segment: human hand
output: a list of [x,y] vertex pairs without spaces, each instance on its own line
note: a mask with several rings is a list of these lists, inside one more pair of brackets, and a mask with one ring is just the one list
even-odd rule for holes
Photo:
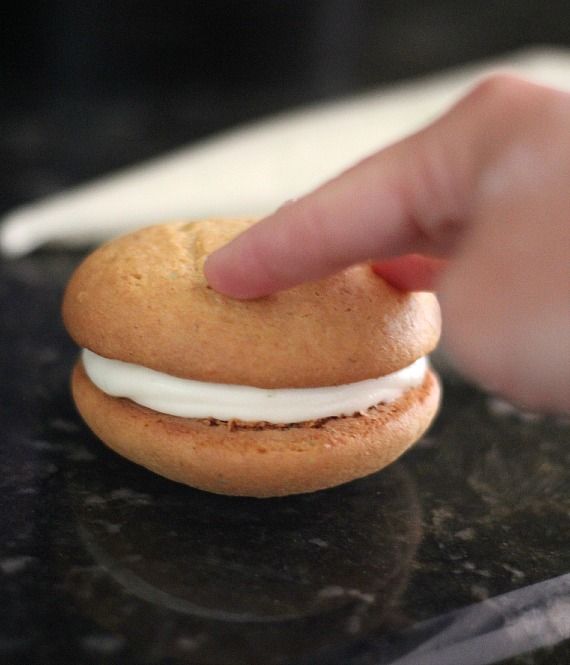
[[437,289],[443,312],[445,346],[460,369],[479,383],[531,408],[557,411],[570,409],[570,94],[504,75],[495,75],[480,84],[443,116],[420,132],[374,154],[306,196],[283,207],[209,258],[204,269],[210,285],[222,293],[238,298],[253,298],[324,276],[360,261],[373,260],[376,271],[397,287],[415,290]]

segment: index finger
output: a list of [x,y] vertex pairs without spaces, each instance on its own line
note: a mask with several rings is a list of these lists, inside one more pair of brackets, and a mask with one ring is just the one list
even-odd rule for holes
[[239,298],[258,297],[302,282],[319,278],[353,264],[371,259],[382,260],[408,253],[444,253],[450,241],[465,222],[481,164],[514,129],[513,112],[505,113],[505,95],[515,98],[524,87],[533,85],[507,77],[497,77],[484,82],[440,119],[425,129],[371,156],[308,195],[282,208],[212,255],[205,265],[207,279],[214,288],[228,295]]

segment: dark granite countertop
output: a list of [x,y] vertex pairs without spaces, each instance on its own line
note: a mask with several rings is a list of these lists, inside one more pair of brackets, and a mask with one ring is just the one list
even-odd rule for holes
[[76,352],[61,326],[58,311],[63,286],[80,253],[46,252],[0,265],[1,346],[0,543],[0,662],[9,665],[113,664],[266,665],[280,664],[347,665],[479,663],[567,664],[570,656],[570,559],[570,454],[568,421],[520,412],[464,383],[439,359],[446,394],[442,411],[428,435],[397,463],[376,475],[333,490],[284,499],[258,500],[215,496],[165,481],[107,451],[85,428],[74,411],[68,391],[68,374]]

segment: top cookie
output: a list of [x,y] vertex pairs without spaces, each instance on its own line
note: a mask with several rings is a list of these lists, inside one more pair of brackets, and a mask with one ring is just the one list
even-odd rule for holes
[[256,220],[211,219],[197,222],[179,222],[149,227],[106,243],[86,258],[73,275],[65,293],[63,312],[65,325],[77,344],[105,357],[138,364],[171,375],[203,381],[273,388],[338,385],[381,376],[405,367],[434,348],[440,334],[440,314],[436,298],[432,294],[398,292],[373,273],[368,265],[358,265],[333,276],[252,301],[238,301],[221,295],[209,287],[202,271],[206,256],[252,225]]

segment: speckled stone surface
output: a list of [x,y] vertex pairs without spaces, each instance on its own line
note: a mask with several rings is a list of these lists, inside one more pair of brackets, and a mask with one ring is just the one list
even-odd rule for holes
[[48,252],[0,266],[1,343],[0,348],[0,664],[294,665],[357,665],[455,663],[567,664],[570,660],[570,573],[570,426],[566,420],[525,413],[464,383],[439,359],[445,390],[444,406],[430,433],[400,461],[375,476],[336,489],[305,496],[269,500],[235,499],[206,494],[160,479],[107,451],[85,428],[73,410],[66,379],[76,352],[61,326],[58,312],[62,289],[80,254]]

